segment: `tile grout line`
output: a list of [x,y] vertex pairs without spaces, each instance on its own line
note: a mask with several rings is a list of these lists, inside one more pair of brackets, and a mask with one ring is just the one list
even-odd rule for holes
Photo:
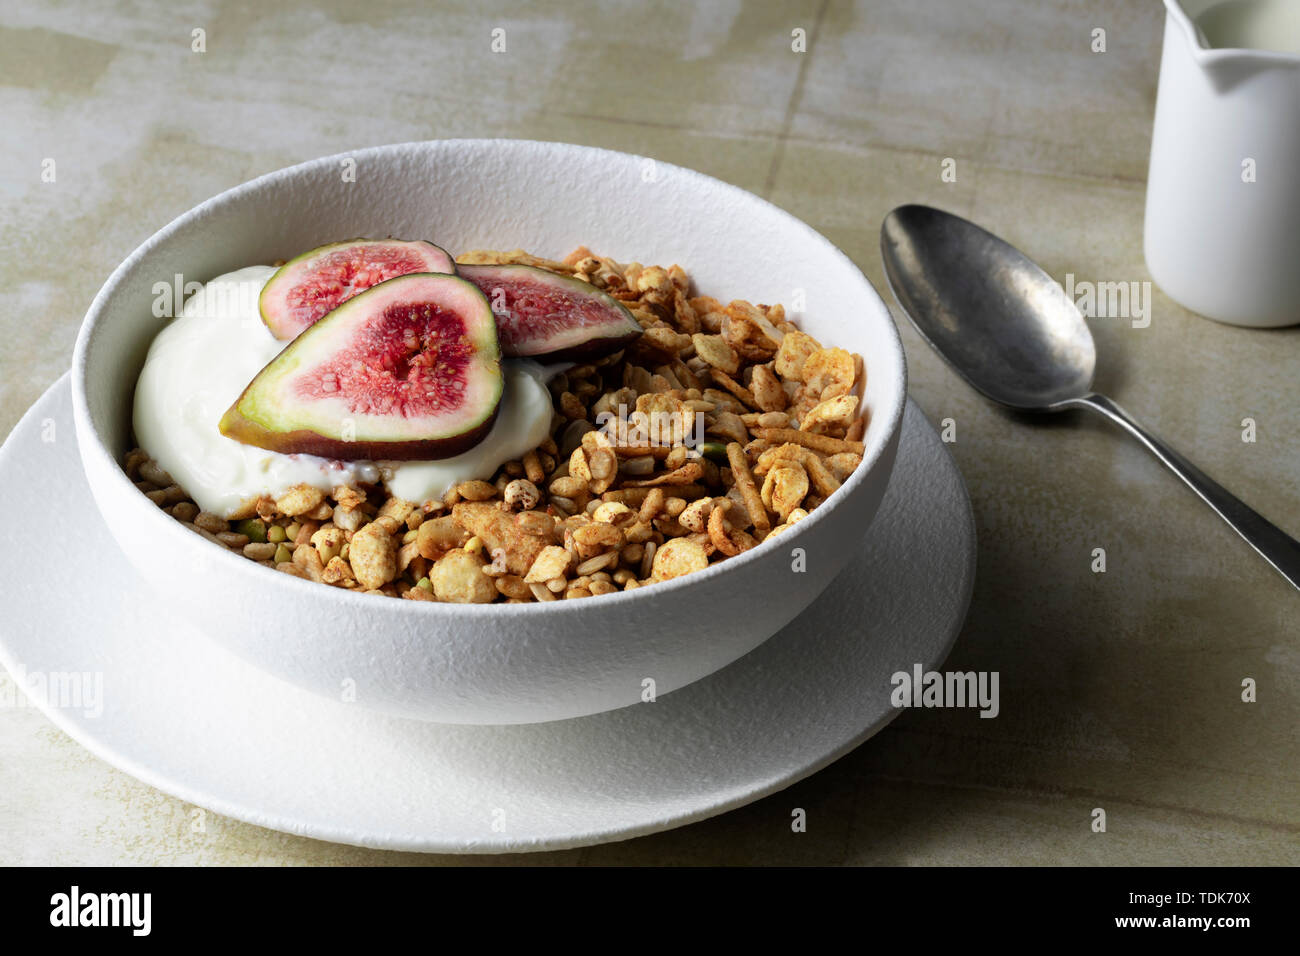
[[[572,119],[651,129],[662,129],[693,136],[709,136],[729,140],[768,140],[771,134],[755,129],[720,130],[712,127],[678,123],[661,122],[563,110],[543,110],[540,115],[551,115]],[[959,154],[990,169],[1006,173],[1056,179],[1088,185],[1127,187],[1145,185],[1146,177],[1052,171],[983,160],[964,154]],[[930,157],[937,155],[934,151],[912,146],[892,144],[888,142],[850,142],[840,137],[778,133],[778,141],[819,148],[832,148],[855,153],[873,151],[891,154]],[[768,175],[773,177],[777,171],[774,164]]]
[[1083,798],[1089,800],[1107,800],[1149,811],[1161,811],[1173,814],[1182,814],[1198,820],[1227,822],[1244,828],[1252,826],[1283,833],[1300,833],[1300,824],[1284,821],[1185,806],[1165,801],[1148,800],[1138,796],[1078,786],[1051,787],[1039,785],[1033,781],[1017,786],[1007,786],[976,781],[958,781],[928,780],[890,773],[870,773],[866,779],[914,788],[926,788],[944,791],[986,793],[1030,800]]
[[822,0],[814,22],[807,50],[803,56],[797,75],[794,89],[788,102],[772,159],[761,194],[764,199],[770,200],[777,176],[784,159],[785,149],[793,123],[802,99],[802,94],[810,62],[815,50],[822,25],[831,0]]

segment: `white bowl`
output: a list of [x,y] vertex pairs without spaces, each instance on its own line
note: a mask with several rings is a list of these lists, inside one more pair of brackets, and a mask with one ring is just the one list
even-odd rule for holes
[[[689,170],[631,155],[574,145],[510,140],[449,140],[378,147],[283,169],[222,193],[181,216],[136,249],[112,274],[88,310],[74,353],[72,384],[80,453],[98,508],[128,559],[155,587],[155,595],[222,644],[268,672],[323,695],[400,715],[451,723],[528,723],[586,715],[640,702],[648,686],[659,696],[698,680],[746,654],[799,614],[843,568],[874,516],[893,469],[906,391],[904,353],[887,307],[856,266],[812,228],[750,193]],[[520,605],[457,605],[376,598],[315,584],[267,569],[190,533],[145,498],[119,467],[130,446],[132,390],[159,322],[151,312],[157,282],[204,280],[246,265],[274,262],[325,242],[358,235],[431,238],[455,254],[473,248],[520,248],[560,257],[581,244],[622,261],[684,265],[703,294],[789,304],[802,292],[807,311],[793,316],[817,339],[861,353],[867,366],[865,405],[870,411],[863,464],[827,502],[780,538],[700,572],[642,589],[582,600]]]

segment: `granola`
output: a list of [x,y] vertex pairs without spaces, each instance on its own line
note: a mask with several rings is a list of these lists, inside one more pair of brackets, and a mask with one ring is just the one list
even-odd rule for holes
[[299,484],[279,496],[249,499],[229,518],[202,511],[143,448],[128,452],[123,468],[142,493],[193,532],[266,567],[333,587],[412,600],[460,603],[522,603],[597,596],[685,576],[744,552],[792,526],[832,495],[862,461],[864,363],[860,355],[817,342],[786,317],[783,307],[693,295],[683,268],[621,264],[581,247],[559,262],[515,251],[474,250],[457,258],[459,263],[526,263],[587,282],[621,300],[642,327],[644,335],[620,352],[569,369],[550,380],[554,412],[550,437],[519,459],[503,463],[490,480],[462,481],[439,499],[413,503],[387,494],[381,485],[348,485],[327,491]]

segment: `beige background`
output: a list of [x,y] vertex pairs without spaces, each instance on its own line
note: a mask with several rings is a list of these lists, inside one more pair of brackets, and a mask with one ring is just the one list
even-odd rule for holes
[[[153,231],[206,197],[264,172],[308,158],[379,143],[454,136],[531,137],[603,145],[694,167],[769,197],[831,237],[884,289],[876,239],[883,214],[902,201],[929,202],[972,217],[1032,253],[1058,280],[1147,281],[1140,241],[1144,182],[1163,14],[1157,0],[919,0],[566,4],[239,2],[64,5],[8,0],[0,17],[0,333],[0,432],[66,369],[81,315],[110,269]],[[817,776],[747,808],[667,834],[573,852],[470,862],[624,863],[1300,863],[1298,596],[1199,502],[1128,440],[1093,419],[1032,425],[993,410],[960,385],[904,324],[914,396],[933,421],[955,420],[954,453],[968,481],[978,522],[980,571],[969,620],[948,666],[1001,671],[1002,716],[981,721],[973,711],[906,713],[881,735]],[[1190,315],[1155,290],[1150,328],[1095,318],[1100,385],[1267,515],[1300,533],[1300,443],[1295,402],[1300,333],[1233,330]],[[454,859],[373,852],[294,838],[221,818],[191,834],[189,808],[94,759],[31,708],[0,710],[0,863],[408,863]],[[40,532],[39,516],[27,516],[6,546]],[[789,832],[790,809],[808,810],[808,833]],[[1259,703],[1239,702],[1242,678],[1258,681]],[[1090,832],[1092,808],[1107,809],[1108,833]],[[1107,549],[1107,573],[1090,572],[1093,548]],[[490,53],[490,31],[505,28],[507,52]],[[1090,52],[1093,28],[1107,29],[1107,52]],[[809,52],[791,52],[793,29],[807,30]],[[1256,419],[1258,442],[1242,443],[1241,420]],[[957,182],[940,182],[943,158],[956,159]],[[190,52],[193,29],[206,29],[207,52]],[[56,160],[56,182],[40,181],[44,159]],[[94,573],[92,560],[53,573]]]

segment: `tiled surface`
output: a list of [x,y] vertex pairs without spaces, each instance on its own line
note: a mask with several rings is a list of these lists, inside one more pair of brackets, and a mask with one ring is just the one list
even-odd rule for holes
[[[281,165],[359,146],[430,137],[485,135],[567,140],[632,151],[697,168],[768,196],[831,237],[884,289],[876,235],[882,215],[902,201],[930,202],[970,216],[1029,251],[1057,278],[1143,282],[1142,201],[1161,27],[1160,4],[1119,0],[799,2],[440,4],[436,16],[424,5],[318,3],[49,4],[14,0],[0,13],[0,275],[0,425],[6,431],[67,365],[79,319],[105,275],[145,236],[206,196]],[[951,417],[978,521],[980,570],[971,614],[949,667],[1001,671],[1002,715],[994,721],[956,710],[905,714],[880,736],[820,774],[760,803],[676,832],[576,852],[469,862],[622,863],[1299,863],[1300,599],[1189,493],[1101,421],[1025,423],[988,407],[958,383],[905,325],[913,395],[934,421]],[[1189,315],[1155,290],[1150,328],[1096,318],[1101,386],[1269,516],[1300,533],[1300,434],[1293,398],[1300,357],[1300,333],[1238,331]],[[210,817],[204,834],[191,832],[191,809],[92,758],[29,707],[0,712],[0,862],[412,863],[441,859],[337,847]],[[1240,680],[1258,680],[1259,703],[1239,703]],[[792,806],[808,810],[808,833],[789,832]],[[1090,811],[1107,809],[1108,833],[1091,833]],[[1089,51],[1093,28],[1107,29],[1107,53]],[[1107,549],[1107,573],[1089,571],[1093,548]],[[1255,418],[1260,440],[1243,444],[1240,421]],[[191,30],[207,30],[207,53],[191,53]],[[505,28],[506,53],[490,53],[491,30]],[[790,51],[793,29],[807,31],[809,52]],[[41,182],[42,159],[56,159],[57,182]],[[956,160],[957,182],[940,181],[943,159]]]

